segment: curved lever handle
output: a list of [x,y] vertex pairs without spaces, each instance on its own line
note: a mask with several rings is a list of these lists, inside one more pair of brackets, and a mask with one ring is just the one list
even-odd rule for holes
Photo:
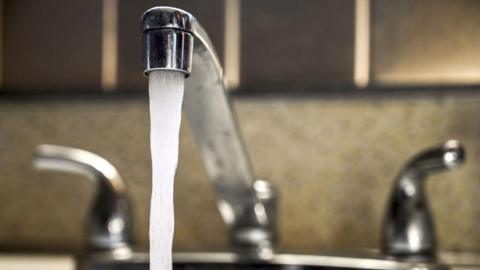
[[459,166],[464,163],[465,157],[465,152],[464,148],[458,141],[454,140],[450,140],[439,146],[429,149],[419,154],[412,159],[404,169],[404,173],[416,173],[424,175],[435,172],[445,170],[452,169]]
[[110,250],[120,248],[129,247],[131,240],[131,221],[129,205],[126,192],[126,187],[124,182],[120,175],[113,165],[103,158],[93,153],[79,149],[61,146],[44,144],[38,146],[34,155],[33,162],[34,167],[40,170],[45,170],[77,174],[87,177],[95,182],[98,186],[98,190],[90,214],[90,218],[88,222],[89,243],[89,248],[95,250]]
[[465,152],[464,148],[458,141],[450,140],[443,144],[429,149],[417,155],[410,161],[407,164],[398,176],[391,195],[384,222],[383,231],[382,247],[384,254],[397,257],[402,257],[410,259],[434,260],[436,247],[435,230],[431,217],[427,199],[424,190],[424,179],[430,174],[450,170],[459,166],[464,163],[465,157]]

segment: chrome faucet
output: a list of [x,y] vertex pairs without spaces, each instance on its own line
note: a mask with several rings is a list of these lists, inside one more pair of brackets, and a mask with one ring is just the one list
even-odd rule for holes
[[217,205],[224,220],[230,227],[232,244],[236,248],[258,255],[270,253],[276,239],[275,226],[275,190],[268,182],[255,180],[241,140],[225,90],[226,88],[220,63],[206,32],[194,17],[186,11],[169,7],[154,7],[145,12],[142,17],[141,29],[143,33],[145,49],[144,56],[144,73],[148,76],[150,72],[158,70],[171,70],[181,72],[187,76],[184,106],[208,174],[213,183],[217,198]]
[[465,157],[465,152],[463,147],[458,141],[450,140],[443,144],[426,150],[413,158],[401,171],[397,179],[392,191],[384,222],[383,229],[382,249],[384,254],[390,256],[397,258],[410,260],[431,261],[435,260],[436,246],[435,230],[424,189],[424,181],[427,176],[431,174],[453,169],[464,163]]
[[88,220],[88,246],[89,252],[95,252],[108,251],[124,253],[129,251],[132,243],[131,230],[131,218],[129,202],[127,198],[125,183],[120,175],[113,165],[103,158],[93,153],[79,149],[61,146],[44,144],[37,147],[33,161],[34,167],[40,170],[45,170],[72,173],[84,176],[94,181],[98,188]]

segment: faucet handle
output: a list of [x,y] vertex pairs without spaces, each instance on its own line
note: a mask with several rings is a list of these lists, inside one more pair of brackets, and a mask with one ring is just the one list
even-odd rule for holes
[[455,168],[463,164],[465,159],[465,151],[463,146],[456,140],[450,140],[445,143],[422,152],[413,158],[404,169],[404,173],[416,173],[424,175],[451,169]]
[[98,189],[90,215],[88,222],[88,229],[89,237],[88,241],[89,249],[94,250],[116,250],[120,248],[129,248],[131,240],[131,226],[130,207],[126,192],[126,187],[122,178],[116,169],[110,162],[98,155],[84,150],[61,146],[44,144],[37,146],[33,160],[34,167],[40,170],[45,170],[77,174],[84,176],[92,180],[98,185]]
[[429,174],[436,173],[456,168],[465,162],[465,151],[463,146],[456,140],[449,140],[443,144],[426,150],[417,155],[410,160],[400,173],[394,185],[390,198],[389,205],[387,209],[383,226],[383,231],[382,248],[385,255],[414,260],[424,260],[429,261],[435,259],[436,240],[434,224],[432,220],[426,196],[424,190],[424,180]]

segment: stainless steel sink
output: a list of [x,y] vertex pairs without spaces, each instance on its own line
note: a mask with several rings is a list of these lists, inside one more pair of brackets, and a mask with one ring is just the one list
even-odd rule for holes
[[[205,269],[218,270],[235,270],[239,269],[246,270],[274,269],[297,270],[323,269],[348,270],[361,269],[384,270],[409,270],[413,269],[418,270],[444,270],[449,268],[445,265],[437,264],[406,262],[371,257],[371,258],[350,257],[323,255],[275,254],[271,258],[263,260],[256,260],[243,258],[236,254],[227,252],[217,253],[207,252],[209,253],[174,253],[174,270],[201,270]],[[130,256],[120,259],[114,259],[113,261],[111,256],[100,256],[84,258],[81,269],[96,270],[149,270],[148,254],[142,253],[135,253]]]

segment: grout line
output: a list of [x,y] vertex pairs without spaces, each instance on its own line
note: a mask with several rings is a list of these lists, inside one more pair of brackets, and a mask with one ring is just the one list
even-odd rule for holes
[[225,0],[225,10],[224,14],[225,18],[224,43],[224,55],[225,79],[228,89],[234,90],[238,88],[240,84],[240,69],[241,39],[241,7],[240,0]]
[[354,82],[357,87],[361,88],[365,88],[369,84],[370,74],[370,0],[355,0],[355,34],[354,69]]
[[102,47],[101,78],[101,88],[105,91],[114,91],[117,87],[118,46],[118,0],[103,0],[102,25]]

